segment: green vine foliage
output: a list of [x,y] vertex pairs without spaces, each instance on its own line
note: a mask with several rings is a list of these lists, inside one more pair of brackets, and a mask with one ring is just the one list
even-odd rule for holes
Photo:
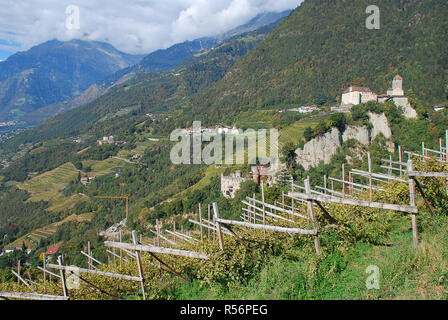
[[[208,241],[208,232],[204,232],[204,242],[184,243],[176,247],[180,249],[207,253],[209,260],[204,260],[168,255],[157,255],[167,264],[179,274],[174,276],[163,264],[159,267],[159,261],[147,253],[142,253],[142,264],[145,282],[145,289],[148,299],[177,299],[181,287],[187,283],[198,283],[201,288],[207,287],[215,292],[228,292],[240,286],[250,285],[251,281],[264,274],[266,265],[277,258],[286,261],[304,262],[309,268],[308,272],[313,280],[309,285],[317,287],[322,276],[343,267],[344,255],[349,254],[349,248],[359,243],[384,244],[391,232],[394,222],[408,218],[407,214],[393,211],[337,204],[324,205],[327,212],[335,220],[330,222],[328,216],[320,209],[315,209],[315,215],[318,222],[322,256],[316,256],[313,236],[291,235],[283,233],[234,227],[234,231],[243,239],[249,250],[233,236],[224,235],[224,250],[221,250],[216,236],[212,234]],[[75,300],[116,299],[142,299],[140,283],[88,274],[82,274],[83,279],[95,285],[100,291],[83,282],[78,290],[70,290],[69,295]],[[447,200],[445,179],[431,178],[421,178],[425,195],[438,215],[445,217]],[[383,185],[384,191],[373,191],[373,201],[396,204],[409,204],[409,183],[393,181]],[[126,261],[121,264],[111,259],[110,263],[97,267],[101,270],[135,276],[139,275],[136,260],[128,256]],[[434,221],[421,197],[417,195],[418,217],[419,228],[434,228]],[[268,218],[267,224],[306,229],[312,229],[310,221],[294,216],[294,223],[281,220],[275,222]],[[446,164],[431,160],[424,162],[414,161],[415,170],[433,172],[444,171]],[[13,279],[0,284],[0,291],[32,292],[31,290]],[[43,276],[35,269],[30,269],[35,283],[31,288],[37,292],[44,293]],[[62,291],[59,280],[54,278],[50,283],[47,276],[46,294],[62,295]],[[336,254],[342,261],[340,265],[334,261],[329,266],[325,257]],[[306,214],[306,206],[295,207],[299,213]],[[359,199],[369,200],[369,192],[359,195]],[[199,240],[199,231],[195,230],[195,237]]]

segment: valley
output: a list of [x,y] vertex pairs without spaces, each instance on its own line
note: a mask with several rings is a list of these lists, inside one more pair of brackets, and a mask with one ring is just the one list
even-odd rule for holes
[[[63,94],[64,108],[54,96],[38,106],[25,101],[19,109],[32,115],[58,109],[21,131],[7,132],[20,118],[10,102],[2,104],[5,123],[0,130],[0,249],[0,292],[38,292],[76,300],[103,299],[195,300],[216,299],[345,300],[448,299],[448,217],[447,167],[448,155],[448,109],[433,106],[448,106],[447,3],[441,0],[419,1],[382,0],[380,5],[390,9],[383,13],[381,32],[365,29],[365,8],[369,1],[342,1],[306,0],[293,11],[258,17],[249,24],[215,37],[184,42],[142,57],[123,56],[119,68],[110,68],[87,83],[73,85],[78,91]],[[251,164],[246,148],[244,164],[178,164],[173,161],[171,133],[185,128],[188,136],[195,137],[194,123],[200,121],[199,135],[208,132],[237,136],[236,130],[278,129],[278,158],[262,165],[261,154],[271,158],[270,137],[258,141],[258,161]],[[92,271],[82,276],[102,289],[93,291],[89,286],[63,291],[57,278],[43,284],[40,268],[44,262],[55,266],[62,254],[64,266],[76,266]],[[19,285],[10,270],[18,265],[31,273],[32,287]],[[374,265],[382,272],[378,289],[366,287],[367,269]],[[198,149],[188,146],[189,159],[199,156]],[[200,141],[201,153],[216,141]],[[0,66],[0,101],[6,99],[2,92],[2,62]],[[220,144],[213,152],[226,151],[228,146]],[[115,274],[108,279],[100,271]],[[123,277],[138,277],[125,282]]]

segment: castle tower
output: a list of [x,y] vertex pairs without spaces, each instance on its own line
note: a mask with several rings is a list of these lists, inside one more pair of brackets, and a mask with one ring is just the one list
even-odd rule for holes
[[387,94],[391,96],[404,96],[403,85],[403,78],[399,75],[397,74],[394,78],[392,82],[392,88],[388,90]]
[[397,89],[402,90],[403,88],[403,78],[399,75],[397,74],[394,78],[392,84],[392,88],[393,90]]

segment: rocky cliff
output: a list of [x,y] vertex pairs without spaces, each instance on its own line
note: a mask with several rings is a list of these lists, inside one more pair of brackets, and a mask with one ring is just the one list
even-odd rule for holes
[[[307,170],[312,167],[317,167],[322,160],[326,164],[330,163],[332,157],[339,152],[342,145],[340,139],[341,132],[336,128],[332,128],[331,132],[328,132],[322,136],[314,138],[304,145],[303,149],[298,149],[295,151],[296,155],[296,161],[300,164]],[[368,112],[369,118],[372,128],[370,129],[365,126],[347,126],[342,136],[342,141],[345,142],[351,139],[354,139],[364,145],[370,145],[373,140],[380,134],[381,134],[388,140],[387,145],[389,151],[394,152],[394,144],[391,140],[392,136],[392,132],[385,114],[377,114],[370,112]]]
[[311,167],[316,167],[322,160],[326,164],[330,163],[331,157],[336,154],[341,146],[340,137],[340,131],[336,128],[332,128],[331,132],[328,132],[322,136],[313,139],[306,143],[302,151],[300,148],[295,151],[297,156],[296,161],[300,164],[307,170]]

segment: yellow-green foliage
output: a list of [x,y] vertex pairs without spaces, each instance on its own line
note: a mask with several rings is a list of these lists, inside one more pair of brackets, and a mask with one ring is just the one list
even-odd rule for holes
[[[446,182],[446,178],[422,177],[417,177],[418,181],[425,187],[423,187],[426,199],[429,201],[436,211],[437,214],[446,214],[448,211],[448,200]],[[447,172],[447,164],[439,162],[434,159],[428,159],[424,162],[414,161],[414,170],[418,171],[429,172]]]
[[[204,260],[168,255],[157,255],[185,279],[175,276],[164,266],[158,267],[159,263],[154,257],[147,253],[142,254],[143,267],[145,278],[145,289],[149,299],[177,299],[177,293],[184,284],[199,283],[200,288],[207,287],[215,292],[238,292],[238,288],[248,285],[257,278],[267,276],[269,261],[284,261],[290,264],[287,270],[292,270],[293,265],[302,266],[296,280],[305,282],[296,284],[313,293],[295,293],[291,296],[312,297],[318,293],[321,287],[316,279],[325,279],[330,276],[341,277],[347,261],[354,258],[361,263],[361,257],[350,257],[350,248],[358,247],[363,242],[367,245],[384,243],[390,237],[393,226],[406,224],[407,214],[392,211],[336,204],[326,205],[327,211],[336,222],[329,223],[321,209],[314,210],[319,223],[322,256],[317,257],[314,251],[313,236],[292,236],[288,234],[234,227],[235,231],[252,250],[247,249],[235,237],[224,235],[225,250],[221,250],[217,240],[212,236],[211,241],[181,244],[177,248],[206,253],[210,260]],[[428,282],[438,291],[437,297],[443,297],[446,274],[441,272],[446,266],[446,250],[442,248],[446,240],[446,233],[440,233],[440,239],[436,236],[440,223],[446,223],[446,212],[435,220],[430,218],[423,202],[419,201],[419,224],[422,234],[421,253],[413,252],[411,240],[381,258],[372,251],[371,255],[375,256],[384,273],[384,281],[390,286],[372,297],[406,296],[409,291],[407,287],[399,288],[408,276],[417,277],[416,271],[424,272],[424,282],[417,285],[427,292]],[[87,283],[82,283],[80,289],[69,291],[70,299],[141,299],[140,283],[94,275],[82,274],[83,278],[109,294],[102,293],[89,287]],[[373,192],[373,201],[397,204],[409,204],[409,183],[393,182],[384,186],[384,191]],[[430,178],[421,180],[429,199],[440,197],[446,199],[445,180]],[[124,274],[138,276],[138,270],[135,259],[129,258],[127,262],[98,266],[102,270]],[[276,221],[275,225],[311,229],[311,222],[296,217],[294,224],[286,221]],[[444,170],[444,164],[429,161],[425,163],[415,163],[416,170],[439,171]],[[0,284],[0,291],[21,291],[30,292],[29,288],[11,282]],[[47,288],[47,294],[61,294],[61,289],[54,280]],[[33,285],[32,289],[43,294],[42,276],[32,276],[40,285]],[[437,201],[432,205],[439,213],[447,202]],[[436,280],[432,279],[431,267],[438,272]],[[367,191],[359,197],[366,200],[370,197]],[[282,286],[281,296],[290,296]],[[302,213],[306,213],[306,206],[297,208]],[[323,291],[328,297],[332,297],[331,292]],[[355,268],[352,272],[363,273]],[[268,219],[269,225],[274,223]]]

